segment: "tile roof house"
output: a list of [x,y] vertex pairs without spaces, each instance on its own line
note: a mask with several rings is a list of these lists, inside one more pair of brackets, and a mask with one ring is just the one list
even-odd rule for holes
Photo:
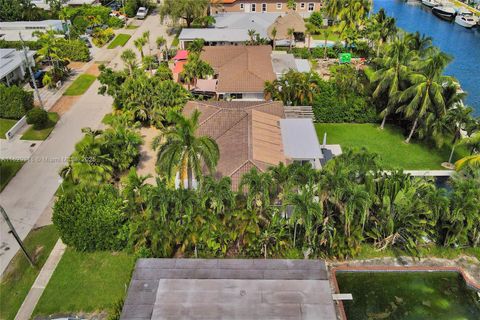
[[320,167],[320,159],[323,158],[315,131],[311,119],[286,119],[282,102],[269,102],[237,101],[233,102],[219,101],[193,101],[187,103],[183,110],[184,115],[189,116],[196,110],[201,112],[197,134],[210,136],[217,142],[220,152],[220,158],[216,170],[216,177],[227,176],[231,178],[233,190],[238,188],[242,175],[254,168],[263,171],[282,162],[287,163],[294,161],[310,161],[316,169]]
[[[211,6],[213,14],[216,14],[224,12],[241,12],[272,13],[285,13],[289,10],[287,5],[289,0],[211,0],[212,6]],[[319,11],[323,7],[325,0],[307,0],[309,1],[296,0],[296,10],[302,17],[307,18],[315,11]]]
[[210,64],[215,71],[215,77],[218,81],[216,92],[219,99],[245,100],[264,100],[264,86],[266,81],[272,81],[276,79],[271,60],[271,56],[272,50],[270,46],[206,46],[202,52],[200,58]]

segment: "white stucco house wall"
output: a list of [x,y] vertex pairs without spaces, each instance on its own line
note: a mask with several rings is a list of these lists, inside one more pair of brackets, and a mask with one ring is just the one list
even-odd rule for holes
[[33,67],[35,63],[34,59],[35,51],[27,51],[27,58],[23,51],[19,51],[14,49],[0,49],[0,82],[6,83],[8,85],[18,80],[23,80],[27,75],[28,69],[28,65]]

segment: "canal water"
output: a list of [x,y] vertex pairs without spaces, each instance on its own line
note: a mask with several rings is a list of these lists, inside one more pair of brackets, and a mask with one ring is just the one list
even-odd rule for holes
[[400,0],[373,0],[374,4],[374,11],[376,12],[383,7],[388,15],[395,18],[399,27],[409,32],[414,32],[418,31],[433,38],[433,43],[443,51],[454,57],[454,59],[446,69],[446,74],[456,77],[460,82],[462,87],[468,94],[465,103],[475,109],[475,115],[480,117],[480,28],[466,29],[453,22],[443,21],[432,14],[431,10],[421,4],[421,2]]

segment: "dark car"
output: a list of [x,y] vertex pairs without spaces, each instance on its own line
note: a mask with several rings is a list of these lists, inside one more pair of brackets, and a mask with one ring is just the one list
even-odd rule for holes
[[[41,88],[44,87],[43,80],[44,77],[46,73],[46,72],[41,70],[34,73],[34,80],[37,87],[37,88]],[[29,83],[31,88],[35,88],[34,84],[32,80],[31,79]]]

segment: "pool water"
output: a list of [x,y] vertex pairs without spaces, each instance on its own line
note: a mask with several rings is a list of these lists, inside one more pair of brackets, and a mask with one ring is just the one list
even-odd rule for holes
[[475,290],[467,286],[462,276],[456,272],[342,272],[336,272],[337,282],[341,293],[351,293],[354,301],[343,301],[348,320],[374,320],[378,319],[401,320],[480,320],[480,298]]

